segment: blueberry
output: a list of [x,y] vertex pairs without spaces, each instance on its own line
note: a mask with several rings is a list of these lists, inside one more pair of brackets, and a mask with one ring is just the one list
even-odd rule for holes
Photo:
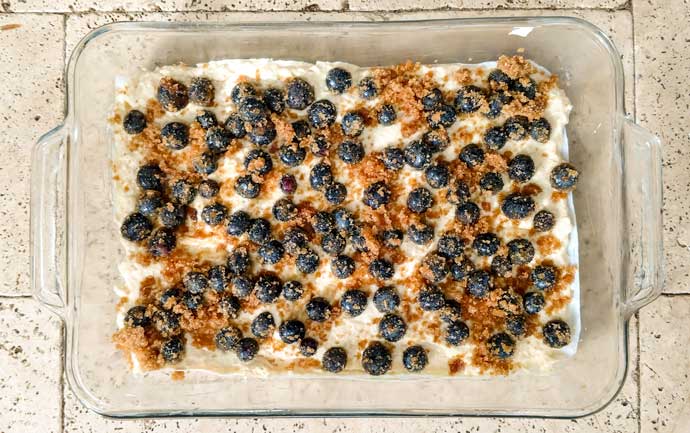
[[469,294],[475,297],[480,298],[485,297],[490,289],[491,279],[489,273],[483,270],[475,270],[470,272],[467,278],[467,290]]
[[242,338],[238,343],[235,349],[235,353],[240,361],[245,362],[251,361],[256,355],[259,349],[259,344],[255,339],[251,338]]
[[195,171],[200,174],[205,175],[211,174],[216,171],[217,167],[217,158],[213,153],[209,152],[204,152],[198,157],[194,159],[192,163]]
[[318,129],[329,127],[331,125],[335,122],[337,112],[334,104],[327,100],[320,100],[313,103],[309,108],[307,114],[307,118],[311,126]]
[[249,269],[251,265],[250,257],[248,252],[246,248],[242,247],[238,247],[229,255],[227,260],[226,265],[229,271],[236,275],[242,275],[246,273]]
[[149,164],[140,167],[137,173],[137,184],[144,190],[150,190],[163,191],[163,184],[165,176],[161,169],[156,164]]
[[358,316],[366,309],[367,303],[367,295],[362,290],[352,289],[345,292],[342,296],[340,301],[340,305],[343,311],[344,311],[353,317]]
[[436,253],[431,253],[425,257],[422,262],[422,274],[424,278],[433,283],[438,283],[444,280],[448,273],[448,269],[446,259],[442,256]]
[[151,323],[151,319],[146,313],[146,307],[142,305],[138,305],[133,307],[128,310],[125,316],[124,322],[126,327],[143,327],[147,326]]
[[450,273],[453,280],[458,281],[462,281],[466,279],[469,275],[475,268],[472,262],[466,258],[461,259],[457,258],[450,263]]
[[344,162],[348,164],[355,164],[360,162],[364,157],[365,153],[364,148],[360,142],[353,140],[346,140],[339,144],[337,149],[337,153],[340,159]]
[[163,77],[160,82],[157,92],[157,99],[164,110],[171,112],[179,111],[188,105],[189,99],[187,88],[185,85],[169,77]]
[[534,162],[530,156],[522,154],[519,154],[512,158],[508,165],[508,174],[511,179],[517,182],[523,183],[529,181],[533,177],[535,170],[535,166]]
[[391,147],[387,147],[389,148],[384,149],[382,156],[382,161],[386,169],[396,171],[402,169],[405,163],[405,155],[402,149]]
[[[179,315],[171,311],[161,310],[157,310],[153,317],[153,324],[156,330],[164,337],[169,337],[179,333],[181,331]],[[180,300],[183,298],[180,295]]]
[[396,120],[397,116],[395,109],[392,105],[388,104],[384,104],[379,110],[377,115],[377,119],[380,125],[391,125]]
[[504,332],[500,332],[490,337],[487,341],[487,347],[490,354],[495,357],[501,359],[506,359],[512,356],[514,351],[515,345],[515,340],[511,336]]
[[437,246],[438,252],[441,256],[450,259],[460,256],[463,252],[465,244],[464,240],[458,236],[454,234],[447,233],[443,235],[439,238]]
[[309,319],[313,321],[320,322],[324,322],[331,317],[331,306],[327,300],[321,297],[313,297],[306,305],[306,313]]
[[297,144],[306,138],[311,135],[311,130],[308,123],[304,120],[301,119],[296,121],[291,124],[293,131],[294,135],[292,141],[293,143]]
[[550,212],[545,210],[541,210],[534,215],[533,220],[533,225],[534,229],[540,232],[544,232],[548,231],[552,229],[555,223],[555,219],[554,215]]
[[375,82],[372,77],[364,77],[358,84],[360,96],[365,99],[372,99],[376,97],[378,93],[378,90]]
[[382,232],[381,237],[384,246],[391,249],[395,248],[399,248],[402,242],[404,235],[402,231],[398,229],[387,229]]
[[447,186],[450,180],[450,173],[448,168],[445,164],[441,163],[435,163],[427,168],[424,174],[426,182],[433,188],[442,188]]
[[145,216],[140,213],[132,213],[125,218],[120,229],[122,237],[130,241],[136,242],[137,241],[141,241],[149,237],[153,229],[153,224]]
[[481,177],[479,184],[481,189],[487,191],[494,193],[500,192],[504,186],[504,182],[500,173],[494,172],[488,172]]
[[212,127],[218,126],[218,121],[215,114],[212,111],[204,110],[196,116],[195,120],[202,128],[202,129],[206,130]]
[[176,236],[173,230],[165,228],[160,228],[153,233],[148,242],[148,249],[151,255],[155,257],[160,257],[169,255],[176,246]]
[[529,124],[529,133],[532,138],[537,141],[541,143],[545,143],[549,141],[551,129],[550,123],[544,118],[540,118],[533,121]]
[[344,93],[347,89],[351,87],[352,83],[352,78],[351,73],[346,70],[342,68],[337,67],[332,69],[327,72],[325,81],[328,89],[335,93]]
[[545,343],[552,348],[561,348],[569,344],[571,339],[571,335],[570,328],[566,322],[556,319],[548,322],[543,326],[542,331]]
[[283,174],[280,179],[279,185],[281,190],[286,194],[292,194],[296,192],[297,186],[297,181],[294,175],[290,174]]
[[207,274],[208,283],[215,291],[220,292],[224,292],[229,281],[231,275],[226,266],[222,265],[218,265],[210,268]]
[[433,197],[431,193],[427,188],[419,187],[414,189],[409,193],[407,201],[407,206],[409,210],[415,213],[420,214],[425,212],[433,206],[434,202]]
[[483,150],[479,146],[475,144],[470,144],[463,147],[459,155],[459,159],[466,164],[467,168],[473,168],[483,163],[484,162],[485,154]]
[[314,339],[310,337],[306,337],[301,340],[299,348],[302,355],[306,357],[310,357],[314,355],[318,348],[318,342]]
[[339,279],[344,279],[349,277],[354,272],[355,268],[355,263],[353,259],[344,255],[340,255],[331,261],[331,269],[334,276]]
[[491,233],[479,233],[475,238],[472,244],[472,246],[476,251],[478,255],[483,256],[491,256],[497,253],[500,244],[500,240],[495,234]]
[[306,249],[299,254],[296,259],[296,263],[297,269],[301,272],[305,274],[309,274],[313,273],[317,270],[320,260],[318,254],[312,250]]
[[483,138],[485,144],[489,149],[494,150],[500,150],[505,144],[507,140],[507,136],[503,128],[499,126],[495,126],[488,129],[485,133]]
[[382,206],[390,202],[391,196],[391,191],[387,184],[383,181],[379,181],[371,184],[364,190],[363,197],[363,203],[373,209],[377,209]]
[[491,93],[488,97],[487,102],[488,110],[483,112],[485,116],[491,119],[494,119],[500,116],[504,105],[512,101],[512,96],[502,91]]
[[518,92],[523,94],[526,97],[531,100],[535,99],[537,91],[537,85],[534,80],[528,77],[521,77],[513,81],[513,89]]
[[461,113],[470,113],[475,112],[480,109],[485,99],[483,90],[473,85],[460,87],[457,92],[454,100],[457,111]]
[[354,218],[350,211],[344,208],[338,208],[333,211],[333,215],[337,228],[344,231],[349,233],[353,231],[356,226]]
[[531,314],[537,314],[543,309],[545,304],[545,300],[542,294],[538,292],[526,292],[523,297],[523,307],[526,313]]
[[466,225],[472,225],[476,223],[479,219],[480,213],[480,209],[475,203],[471,202],[465,202],[457,207],[456,212],[456,219],[462,223]]
[[379,335],[387,341],[394,342],[399,341],[405,335],[407,328],[406,324],[400,316],[387,312],[378,324],[378,329]]
[[465,203],[470,196],[471,195],[469,187],[465,182],[456,179],[447,191],[446,198],[450,203],[458,205],[459,204]]
[[336,256],[342,252],[345,248],[346,242],[345,238],[336,231],[332,231],[323,235],[321,242],[321,246],[323,250],[327,253],[331,255]]
[[257,145],[262,146],[267,146],[276,138],[277,134],[276,128],[274,123],[270,120],[266,120],[252,126],[249,132],[249,138],[251,142]]
[[292,280],[285,283],[283,287],[283,291],[282,294],[285,299],[291,301],[295,301],[299,299],[303,296],[304,292],[304,288],[301,282],[294,280]]
[[285,252],[283,245],[279,241],[274,239],[267,242],[260,247],[258,251],[259,256],[262,258],[264,264],[274,264],[279,262],[282,258]]
[[514,193],[507,196],[503,201],[501,205],[502,212],[510,219],[521,219],[525,218],[534,211],[535,203],[531,197]]
[[411,167],[420,170],[424,169],[430,165],[433,155],[432,149],[420,140],[416,140],[409,143],[404,149],[404,158],[406,163]]
[[230,132],[224,128],[219,126],[209,128],[206,132],[205,137],[205,142],[207,147],[209,151],[215,154],[221,154],[226,152],[232,141],[232,136]]
[[322,368],[326,371],[333,373],[338,373],[342,371],[345,367],[347,363],[347,354],[345,350],[341,347],[332,347],[325,351],[322,358]]
[[159,191],[148,190],[144,192],[137,205],[137,210],[143,215],[149,217],[157,216],[158,210],[165,204]]
[[189,100],[197,105],[208,106],[213,103],[215,90],[213,83],[208,78],[202,77],[193,77],[189,87]]
[[282,222],[286,222],[292,220],[296,217],[298,213],[298,209],[290,199],[286,198],[281,198],[275,202],[272,208],[272,213],[275,219]]
[[393,311],[399,306],[400,302],[400,298],[394,287],[389,286],[385,286],[378,289],[375,293],[373,297],[373,302],[377,310],[382,313],[388,313]]
[[242,338],[242,333],[237,327],[231,326],[226,328],[221,328],[217,333],[214,339],[217,350],[218,349],[225,352],[233,350],[237,346],[239,342]]
[[327,137],[322,134],[315,134],[313,140],[310,141],[309,146],[312,153],[317,156],[327,156],[329,153],[331,147],[331,143],[329,141]]
[[426,223],[413,223],[408,227],[407,234],[412,242],[418,245],[424,245],[430,242],[434,235],[434,228]]
[[187,273],[183,278],[183,285],[187,291],[193,294],[198,294],[204,292],[208,288],[209,284],[208,278],[202,273],[193,271]]
[[362,233],[360,226],[356,226],[349,234],[349,241],[355,251],[360,252],[368,252],[369,250],[366,239]]
[[267,120],[267,110],[265,104],[259,99],[253,96],[249,96],[240,101],[238,109],[238,116],[244,121],[254,125]]
[[246,129],[243,121],[237,113],[233,113],[228,116],[225,122],[225,129],[235,138],[243,138],[246,134]]
[[457,117],[454,108],[449,105],[443,104],[428,113],[426,118],[429,125],[432,129],[443,127],[449,127],[455,123]]
[[521,313],[521,301],[520,296],[508,290],[503,292],[498,299],[496,304],[499,309],[508,314],[517,314]]
[[509,275],[512,271],[512,263],[510,259],[506,256],[501,255],[497,255],[492,258],[491,265],[491,270],[493,274],[500,277],[504,277]]
[[392,357],[389,349],[387,348],[381,343],[377,341],[373,341],[365,348],[362,354],[362,368],[369,374],[373,376],[379,376],[384,374],[391,369],[392,361]]
[[450,139],[447,132],[444,128],[438,128],[425,132],[422,137],[422,141],[428,148],[432,153],[436,153],[441,151],[448,147],[450,143]]
[[293,109],[302,110],[306,108],[314,102],[314,88],[307,82],[300,78],[295,78],[288,83],[287,88],[287,97],[286,102],[287,106]]
[[515,315],[511,314],[506,317],[505,324],[506,330],[511,334],[516,337],[524,335],[526,331],[525,316],[523,315]]
[[445,299],[443,293],[437,286],[433,285],[427,285],[419,291],[417,299],[421,309],[425,311],[436,311],[441,309],[445,304]]
[[362,133],[365,125],[364,119],[359,113],[355,112],[347,112],[343,117],[341,123],[341,128],[344,135],[353,137],[358,136]]
[[511,263],[516,264],[526,264],[530,262],[534,258],[535,252],[534,247],[529,240],[521,238],[519,239],[515,239],[509,242],[508,242],[507,246],[509,251],[509,256]]
[[507,119],[503,126],[505,133],[510,140],[521,140],[526,138],[529,126],[529,120],[524,116],[518,115]]
[[225,220],[227,215],[227,208],[223,205],[219,203],[213,203],[204,207],[201,213],[201,217],[204,222],[209,225],[214,226],[222,224]]
[[246,170],[250,173],[261,175],[265,175],[271,171],[273,167],[271,156],[266,152],[260,149],[251,149],[248,153],[244,161],[244,166]]
[[141,133],[145,129],[147,124],[145,116],[141,111],[135,110],[130,110],[125,116],[123,123],[123,127],[126,133],[133,135]]
[[182,296],[182,301],[186,308],[192,311],[197,310],[203,303],[204,299],[201,294],[196,294],[189,292],[184,292]]
[[499,69],[493,69],[489,74],[487,79],[489,84],[493,88],[507,90],[513,87],[513,80],[504,72]]
[[179,337],[174,337],[164,342],[161,348],[161,355],[166,363],[173,363],[178,362],[182,358],[184,350],[184,345],[182,341]]
[[222,296],[218,304],[220,310],[230,318],[234,319],[237,318],[241,308],[241,305],[239,299],[233,295],[229,294],[228,295]]
[[228,219],[227,230],[228,234],[235,236],[239,236],[246,232],[249,228],[252,222],[250,216],[246,212],[242,211],[237,211],[229,216]]
[[245,299],[253,292],[254,284],[252,280],[245,276],[238,275],[232,278],[231,282],[232,286],[232,293],[239,298]]
[[272,333],[275,328],[275,321],[273,316],[269,311],[264,311],[256,316],[251,322],[250,329],[253,335],[258,338],[264,338],[268,337]]
[[460,321],[454,321],[447,326],[445,340],[449,345],[455,346],[459,345],[469,337],[470,331],[468,327],[464,322]]
[[215,181],[210,179],[206,179],[201,181],[198,188],[198,191],[201,196],[208,199],[214,197],[219,193],[220,189],[220,185]]
[[446,299],[443,307],[440,312],[440,317],[443,322],[450,324],[461,320],[462,314],[461,316],[462,310],[461,305],[457,301],[450,299]]
[[331,213],[323,211],[320,211],[315,214],[313,218],[312,225],[316,233],[321,234],[325,234],[331,231],[335,228],[335,219]]
[[295,255],[302,251],[306,247],[308,243],[308,239],[306,235],[303,230],[298,227],[291,227],[285,231],[283,238],[283,244],[287,252],[291,254]]
[[263,97],[263,101],[266,107],[271,111],[275,113],[282,113],[285,109],[285,93],[281,89],[275,88],[269,88],[264,91]]
[[253,85],[247,82],[241,82],[236,84],[231,91],[231,97],[232,101],[236,104],[240,104],[243,100],[249,97],[253,97],[257,95],[257,91]]
[[306,331],[305,325],[301,321],[297,320],[287,320],[279,325],[279,335],[282,341],[287,344],[291,344],[299,341],[304,338]]
[[335,205],[342,203],[346,199],[347,193],[347,189],[342,183],[334,182],[327,186],[324,192],[324,196],[328,203]]
[[159,303],[163,308],[170,309],[181,299],[182,293],[179,288],[175,287],[168,289],[162,293],[159,299]]
[[273,303],[280,295],[282,291],[282,283],[276,276],[269,274],[263,274],[256,280],[254,291],[257,298],[263,303]]
[[406,370],[410,372],[419,372],[423,370],[428,363],[428,356],[426,351],[423,347],[418,345],[414,345],[409,347],[404,350],[403,355],[403,364]]
[[244,198],[250,199],[255,198],[259,195],[261,188],[261,184],[255,182],[251,175],[245,175],[238,177],[234,188],[238,195]]
[[303,148],[293,143],[289,144],[286,144],[280,147],[279,152],[279,158],[285,165],[289,167],[293,167],[297,166],[303,162],[306,156],[306,150]]
[[530,275],[532,281],[534,285],[537,289],[544,290],[548,289],[554,286],[556,282],[557,277],[556,270],[554,267],[546,265],[537,265],[532,271]]
[[393,263],[388,260],[379,258],[373,260],[369,265],[369,271],[371,275],[375,278],[379,280],[387,280],[393,277],[394,271]]
[[579,172],[575,167],[568,163],[562,163],[553,168],[550,175],[550,181],[552,186],[557,190],[566,191],[572,190],[575,186],[579,177]]
[[175,228],[183,224],[185,220],[186,214],[186,210],[185,206],[171,203],[170,201],[163,206],[159,212],[159,219],[161,224],[166,227],[171,228]]
[[443,95],[440,89],[434,88],[428,93],[422,97],[421,101],[424,111],[432,111],[442,103],[443,103]]
[[316,190],[323,190],[328,185],[333,182],[333,175],[332,170],[330,165],[324,162],[320,162],[312,167],[309,177],[309,181],[312,188]]

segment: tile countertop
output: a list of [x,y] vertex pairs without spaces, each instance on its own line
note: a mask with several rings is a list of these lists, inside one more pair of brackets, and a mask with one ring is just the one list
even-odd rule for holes
[[[207,0],[0,0],[0,82],[7,83],[0,92],[1,141],[4,151],[0,156],[0,215],[4,216],[5,230],[0,231],[1,276],[0,287],[0,432],[219,432],[272,431],[289,433],[296,432],[505,432],[679,433],[690,431],[690,344],[690,328],[683,323],[690,315],[690,226],[687,221],[690,203],[685,195],[690,187],[690,96],[686,79],[690,74],[690,0],[444,0],[238,0],[234,2]],[[60,122],[63,108],[63,67],[72,47],[90,29],[109,22],[127,20],[259,20],[360,19],[383,20],[397,18],[491,16],[509,15],[575,15],[593,22],[611,36],[622,55],[625,70],[627,107],[639,122],[662,137],[664,145],[664,231],[666,270],[665,294],[640,312],[631,324],[631,362],[628,377],[621,393],[606,409],[592,416],[575,420],[550,420],[493,418],[407,419],[194,419],[119,421],[103,418],[83,408],[64,383],[62,372],[62,328],[58,320],[29,297],[28,211],[30,150],[39,135]]]

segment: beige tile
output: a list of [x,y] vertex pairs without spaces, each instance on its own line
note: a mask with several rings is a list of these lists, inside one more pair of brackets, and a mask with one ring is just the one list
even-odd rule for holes
[[636,85],[637,117],[640,122],[661,137],[664,145],[664,227],[665,257],[667,274],[665,292],[689,293],[690,251],[690,222],[688,218],[690,207],[687,192],[690,186],[690,116],[689,112],[690,98],[687,81],[690,74],[690,28],[687,24],[690,16],[690,3],[683,0],[670,0],[663,2],[634,1],[636,49]]
[[427,0],[423,1],[417,0],[349,0],[349,6],[351,10],[368,10],[372,11],[381,10],[389,10],[393,11],[417,9],[441,9],[445,8],[462,9],[478,9],[482,8],[489,9],[517,9],[524,8],[528,9],[543,8],[574,8],[587,9],[591,8],[608,9],[618,9],[624,7],[626,0],[582,0],[578,1],[568,0],[500,0],[496,1],[488,0]]
[[0,432],[43,432],[47,433],[60,431],[61,393],[61,326],[59,320],[29,298],[0,299],[0,414]]
[[221,0],[5,0],[9,10],[16,12],[80,12],[103,11],[225,11],[229,10],[248,11],[255,11],[308,10],[312,11],[325,10],[342,10],[344,0],[233,0],[229,1]]
[[0,14],[0,74],[3,90],[0,94],[0,116],[3,126],[0,142],[3,150],[0,156],[0,182],[3,192],[0,196],[0,212],[6,225],[0,233],[0,267],[2,274],[0,281],[0,294],[16,295],[29,293],[29,202],[30,158],[31,148],[39,136],[58,124],[63,116],[62,76],[63,62],[63,20],[61,16]]
[[688,376],[690,369],[690,345],[688,345],[688,330],[687,323],[690,316],[690,296],[664,296],[643,309],[640,314],[640,348],[641,417],[642,433],[684,433],[690,431],[690,380]]

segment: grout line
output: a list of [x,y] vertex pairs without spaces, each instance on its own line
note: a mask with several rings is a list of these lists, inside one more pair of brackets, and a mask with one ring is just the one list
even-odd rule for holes
[[31,298],[34,296],[31,294],[0,294],[0,300],[3,299],[18,299]]
[[[65,391],[66,383],[65,379],[66,351],[66,322],[61,320],[61,339],[60,362],[60,391],[59,426],[60,433],[64,433],[65,429],[65,407],[66,403],[65,398]],[[66,113],[67,103],[67,95],[66,91],[67,83],[66,71],[67,63],[67,46],[66,42],[67,32],[67,14],[63,14],[62,17],[63,32],[62,47],[62,57],[63,61],[62,70],[62,82],[63,104],[65,108],[62,113]]]
[[642,377],[641,372],[641,351],[640,332],[641,324],[639,311],[634,314],[637,319],[636,337],[637,345],[636,371],[637,379],[637,417],[638,433],[642,433],[642,419],[641,421],[642,413],[642,392],[641,381]]

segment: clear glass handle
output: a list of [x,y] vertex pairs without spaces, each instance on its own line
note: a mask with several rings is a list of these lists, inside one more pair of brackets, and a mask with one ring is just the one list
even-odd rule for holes
[[624,175],[625,201],[629,239],[628,290],[624,305],[624,314],[629,317],[641,308],[655,299],[661,292],[663,285],[662,180],[661,155],[662,147],[658,137],[626,118],[623,122],[622,135],[624,158]]
[[64,256],[64,214],[59,211],[64,208],[65,150],[66,133],[61,125],[42,136],[35,145],[32,157],[30,218],[31,222],[31,235],[30,246],[31,250],[32,282],[33,295],[36,299],[61,316],[63,316],[65,306],[64,285],[61,279],[64,274],[61,264]]

